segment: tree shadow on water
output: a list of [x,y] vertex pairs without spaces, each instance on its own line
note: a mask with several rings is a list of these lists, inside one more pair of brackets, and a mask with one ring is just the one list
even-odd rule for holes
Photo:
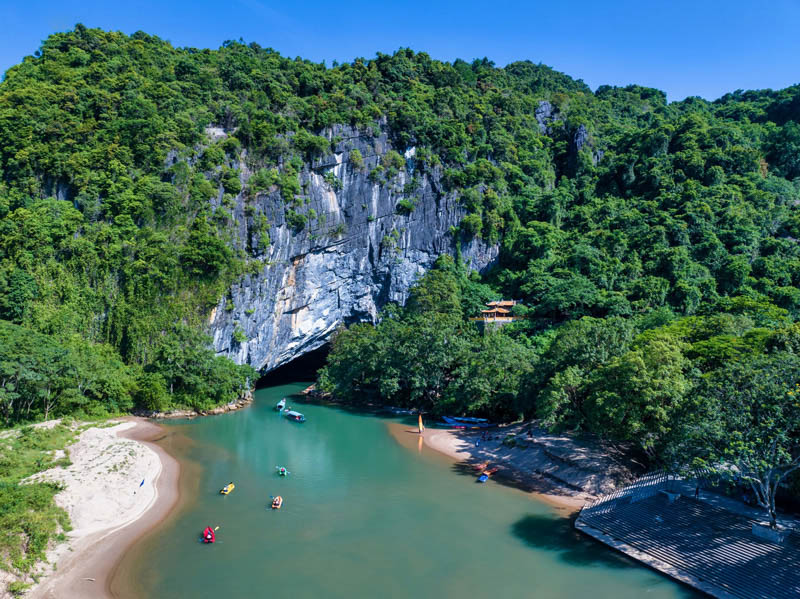
[[636,563],[623,555],[609,549],[600,543],[582,534],[573,527],[573,520],[569,518],[556,518],[545,515],[527,515],[512,524],[511,529],[512,534],[531,547],[557,553],[562,560],[572,565],[581,566],[603,566],[613,568],[627,568],[636,567]]
[[[628,557],[581,533],[573,527],[573,518],[556,518],[544,515],[527,515],[512,524],[511,531],[513,535],[531,547],[556,553],[566,563],[576,566],[601,567],[620,569],[642,568],[646,566]],[[675,584],[679,587],[678,592],[680,597],[687,599],[699,599],[707,596],[660,573],[665,584]]]

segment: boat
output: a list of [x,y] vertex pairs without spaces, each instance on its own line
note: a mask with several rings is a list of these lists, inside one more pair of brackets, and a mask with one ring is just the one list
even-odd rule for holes
[[234,490],[235,486],[233,482],[230,482],[229,484],[225,486],[220,490],[220,494],[227,495],[231,493]]
[[202,541],[207,544],[215,542],[215,533],[214,529],[209,526],[204,529],[202,536]]
[[490,469],[484,470],[482,474],[478,477],[478,482],[483,483],[487,482],[490,476],[497,472],[498,469],[499,468],[495,467]]
[[305,422],[306,418],[302,413],[297,412],[293,410],[288,410],[284,412],[286,418],[298,422]]
[[273,498],[273,500],[271,506],[272,509],[280,509],[282,506],[283,500],[281,496],[277,496]]
[[286,398],[282,398],[276,405],[275,407],[276,411],[283,411],[286,405]]
[[289,473],[287,469],[285,467],[281,466],[280,467],[276,467],[277,470],[279,475],[282,476],[287,476]]
[[470,418],[460,418],[444,416],[441,419],[448,425],[454,428],[488,428],[496,425],[487,421],[486,419]]

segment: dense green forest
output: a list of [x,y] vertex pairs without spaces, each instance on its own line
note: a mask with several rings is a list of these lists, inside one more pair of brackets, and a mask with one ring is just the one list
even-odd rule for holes
[[[209,311],[238,277],[265,267],[263,248],[270,243],[265,222],[256,244],[234,251],[233,196],[279,188],[296,229],[304,228],[304,198],[297,174],[311,160],[332,150],[325,128],[346,123],[367,131],[387,127],[396,149],[418,148],[412,164],[393,151],[371,176],[388,181],[403,167],[417,174],[436,171],[469,211],[454,236],[500,244],[499,264],[482,277],[444,256],[413,290],[407,306],[389,306],[378,325],[355,325],[338,333],[320,383],[331,393],[444,413],[477,414],[506,419],[535,416],[550,426],[587,431],[636,444],[656,463],[692,455],[698,463],[764,453],[758,444],[779,434],[747,435],[767,415],[781,435],[775,459],[789,470],[798,460],[797,355],[800,345],[800,88],[731,93],[711,103],[696,97],[668,104],[664,93],[640,86],[591,88],[543,65],[519,61],[500,69],[487,59],[446,63],[407,49],[331,66],[283,57],[256,44],[228,41],[218,50],[177,48],[151,35],[99,31],[82,27],[51,35],[34,55],[8,70],[0,86],[0,407],[5,425],[65,414],[90,415],[182,405],[202,408],[234,399],[252,384],[256,372],[214,355],[202,330]],[[488,299],[519,298],[522,321],[484,334],[470,320]],[[232,134],[215,141],[205,133],[207,126],[222,126]],[[706,439],[703,451],[687,439]],[[766,381],[747,391],[744,381]],[[413,197],[397,209],[413,210]]]

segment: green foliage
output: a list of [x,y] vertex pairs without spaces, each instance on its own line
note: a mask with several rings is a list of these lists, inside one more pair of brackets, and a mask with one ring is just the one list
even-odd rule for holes
[[290,209],[286,213],[286,221],[290,228],[292,228],[296,233],[302,231],[305,227],[308,221],[308,216]]
[[57,484],[26,481],[22,484],[19,483],[34,474],[65,463],[55,460],[55,450],[63,449],[75,438],[75,432],[71,426],[61,423],[52,428],[37,429],[29,427],[11,431],[0,440],[0,513],[0,555],[4,557],[0,565],[3,569],[25,573],[30,573],[37,562],[46,559],[46,551],[50,542],[57,534],[71,530],[69,520],[65,511],[55,505],[53,498],[60,489]]
[[397,213],[405,216],[410,215],[413,211],[415,207],[415,203],[413,201],[406,199],[401,199],[396,206]]
[[356,148],[349,152],[349,161],[352,166],[354,170],[362,170],[364,167],[364,159],[360,151]]
[[378,327],[363,324],[339,331],[334,339],[327,366],[319,374],[321,386],[339,396],[348,397],[357,396],[388,404],[418,406],[435,413],[468,412],[486,413],[502,409],[512,415],[523,376],[530,368],[530,350],[500,332],[481,338],[476,328],[462,319],[462,289],[471,284],[447,257],[442,257],[413,289],[407,305],[402,311],[390,306],[384,313]]
[[742,481],[749,484],[759,505],[768,513],[773,527],[776,523],[775,498],[784,480],[800,467],[800,358],[795,354],[773,353],[746,363],[735,362],[720,369],[704,379],[698,388],[679,448],[683,452],[696,456],[693,465],[724,470],[733,465]]
[[[198,332],[234,280],[258,267],[269,247],[270,214],[264,214],[257,194],[280,193],[288,225],[299,233],[314,214],[302,212],[303,187],[340,139],[330,139],[332,125],[352,125],[373,139],[379,162],[368,174],[372,184],[395,184],[404,168],[410,176],[396,210],[409,214],[424,176],[458,198],[467,216],[451,230],[456,246],[476,238],[501,247],[497,266],[483,280],[467,274],[461,265],[443,261],[416,286],[405,309],[388,308],[377,327],[357,326],[338,334],[323,381],[332,390],[433,409],[511,416],[538,415],[551,426],[576,428],[639,444],[653,460],[664,459],[689,412],[690,397],[725,369],[757,366],[772,352],[799,353],[800,275],[800,129],[796,113],[800,88],[732,93],[712,103],[692,98],[668,105],[664,93],[639,86],[590,88],[545,66],[520,61],[499,69],[488,60],[441,62],[407,49],[335,66],[290,59],[254,44],[227,42],[217,50],[180,49],[140,31],[132,36],[79,27],[47,38],[38,53],[10,69],[0,87],[0,307],[3,366],[10,374],[1,391],[7,423],[58,413],[120,411],[132,406],[210,405],[235,398],[255,373],[214,356]],[[523,300],[514,313],[526,318],[485,336],[467,319],[478,315],[484,301],[500,297]],[[389,227],[380,245],[394,253],[403,231]],[[354,148],[347,158],[355,171],[368,168],[362,153]],[[246,223],[236,222],[233,197],[242,193]],[[222,124],[228,136],[212,143],[205,128]],[[231,242],[242,229],[250,231],[246,253]],[[541,124],[535,116],[547,100],[552,115]],[[341,183],[328,172],[325,180],[335,190]],[[414,147],[408,164],[401,153]]]
[[248,341],[248,339],[244,331],[241,327],[237,325],[233,332],[233,338],[236,343],[240,344],[244,343]]

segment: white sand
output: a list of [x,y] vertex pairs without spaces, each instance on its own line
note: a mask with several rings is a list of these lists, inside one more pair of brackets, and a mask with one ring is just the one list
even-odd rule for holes
[[[612,491],[623,482],[627,470],[606,448],[593,446],[584,440],[579,440],[566,435],[556,435],[535,427],[532,422],[488,430],[492,440],[482,440],[483,431],[427,428],[422,437],[426,446],[466,466],[482,464],[498,468],[495,478],[517,488],[534,494],[539,499],[569,511],[575,511],[598,495]],[[390,431],[404,445],[413,444],[409,439],[419,439],[416,429],[394,423],[389,425]],[[501,440],[509,433],[514,433],[519,440],[516,447],[505,447]],[[525,431],[532,428],[532,436],[528,438]]]
[[[69,514],[73,529],[67,535],[67,540],[55,546],[48,554],[48,563],[40,571],[44,578],[26,595],[32,597],[60,597],[58,586],[61,577],[83,552],[103,539],[138,519],[153,506],[158,498],[156,482],[162,471],[162,462],[157,452],[139,441],[118,437],[119,433],[141,426],[135,421],[126,421],[107,428],[91,428],[83,432],[76,443],[67,448],[72,464],[66,468],[55,468],[36,474],[29,481],[57,481],[65,485],[65,489],[56,495],[55,502]],[[105,591],[99,585],[97,597]],[[59,575],[52,576],[54,569]]]

